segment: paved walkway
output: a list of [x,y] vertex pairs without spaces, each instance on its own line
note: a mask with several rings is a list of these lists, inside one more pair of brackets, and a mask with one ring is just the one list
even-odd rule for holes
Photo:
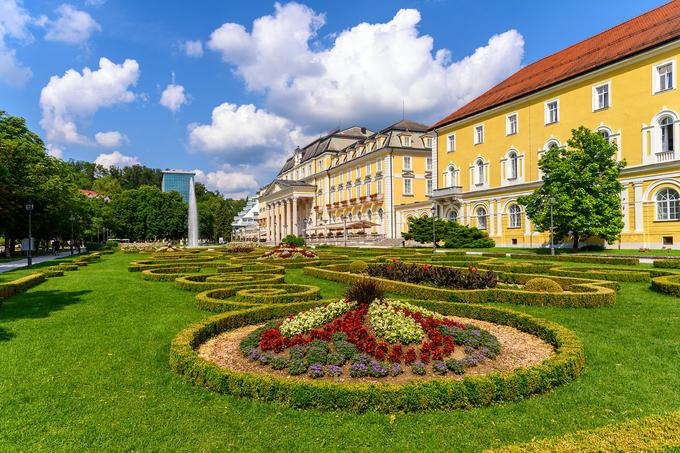
[[[27,265],[27,258],[25,257],[18,260],[0,263],[0,273],[24,267]],[[60,252],[59,255],[50,255],[34,257],[32,261],[34,265],[42,262],[50,261],[62,257],[70,256],[70,251]],[[81,248],[81,252],[85,250]],[[78,253],[75,251],[74,255]]]

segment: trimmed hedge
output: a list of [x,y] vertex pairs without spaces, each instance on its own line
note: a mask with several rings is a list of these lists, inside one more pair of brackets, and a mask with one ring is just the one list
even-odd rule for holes
[[680,275],[667,275],[665,276],[657,277],[652,279],[651,284],[651,289],[657,292],[666,294],[671,295],[676,297],[680,297]]
[[316,286],[295,284],[282,284],[259,285],[237,290],[233,300],[255,304],[272,304],[279,303],[283,304],[302,301],[320,299],[320,288]]
[[141,272],[142,279],[153,281],[167,281],[171,282],[176,280],[177,278],[191,274],[198,274],[200,271],[200,267],[190,267],[188,266],[184,267],[179,266],[175,267],[167,267],[156,269],[148,269]]
[[[284,275],[276,274],[272,275],[258,274],[237,275],[232,277],[243,277],[240,282],[236,281],[226,282],[224,280],[216,281],[206,280],[210,277],[216,277],[221,274],[197,274],[197,275],[182,276],[175,279],[175,283],[178,288],[197,292],[224,287],[232,285],[255,284],[265,284],[282,283],[284,280]],[[222,274],[224,276],[229,274]]]
[[556,354],[540,364],[507,372],[496,372],[483,376],[469,376],[461,380],[435,378],[427,381],[415,380],[405,384],[339,383],[324,381],[308,381],[228,370],[199,357],[195,349],[205,341],[223,332],[275,318],[291,315],[320,304],[309,302],[271,305],[221,314],[192,325],[179,333],[172,342],[169,359],[170,367],[185,378],[187,382],[204,386],[216,392],[262,400],[279,402],[296,408],[361,412],[370,410],[386,413],[460,409],[487,406],[497,403],[517,400],[545,392],[575,379],[583,370],[585,359],[582,344],[573,332],[557,324],[511,310],[465,304],[452,304],[443,302],[413,301],[418,304],[446,315],[462,316],[511,326],[539,337],[556,348]]
[[27,275],[5,283],[0,283],[0,301],[5,298],[12,296],[38,285],[46,280],[46,274],[39,272]]
[[605,426],[590,430],[584,430],[545,439],[535,439],[528,443],[504,447],[489,451],[499,453],[558,451],[562,453],[579,453],[585,451],[675,451],[680,444],[680,411],[676,411],[666,415],[659,415],[629,420],[619,423]]
[[680,269],[680,259],[664,259],[660,260],[654,260],[653,262],[653,266],[657,268],[661,268]]
[[[314,267],[308,267],[304,269],[304,273],[318,278],[345,283],[351,283],[366,277],[378,282],[384,291],[396,293],[419,299],[445,300],[453,302],[470,303],[508,303],[530,305],[545,305],[561,307],[580,307],[589,308],[610,305],[616,303],[616,289],[618,285],[612,282],[569,278],[553,278],[568,292],[560,293],[547,293],[501,288],[491,288],[476,290],[453,290],[433,287],[347,273],[348,265],[335,265],[322,268]],[[531,274],[509,274],[498,272],[499,276],[503,282],[522,284],[536,276]]]

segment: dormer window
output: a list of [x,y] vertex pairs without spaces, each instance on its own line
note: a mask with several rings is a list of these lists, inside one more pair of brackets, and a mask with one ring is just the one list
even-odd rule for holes
[[424,146],[427,148],[432,148],[432,137],[425,137],[424,140]]
[[411,136],[407,135],[402,135],[401,137],[400,135],[401,142],[403,147],[411,147]]

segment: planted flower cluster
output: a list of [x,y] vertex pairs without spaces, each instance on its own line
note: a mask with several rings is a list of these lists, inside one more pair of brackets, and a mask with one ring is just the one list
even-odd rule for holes
[[369,264],[366,271],[369,276],[416,284],[429,284],[434,286],[455,289],[479,289],[492,288],[497,285],[497,276],[492,270],[480,272],[473,266],[469,266],[467,270],[442,266],[434,266],[409,263],[405,263],[395,260],[390,262]]
[[[490,333],[472,325],[463,325],[426,309],[400,301],[376,300],[369,304],[344,300],[310,310],[284,320],[273,321],[251,333],[240,344],[241,351],[248,359],[277,370],[286,370],[291,375],[307,375],[313,378],[347,376],[355,378],[367,377],[380,378],[398,375],[409,369],[414,375],[428,375],[464,374],[465,370],[497,356],[501,352],[498,340]],[[465,358],[457,359],[452,356],[457,347],[463,347]]]
[[269,250],[262,255],[262,258],[280,258],[284,259],[293,258],[317,258],[316,252],[301,247],[285,245],[281,245],[271,250]]

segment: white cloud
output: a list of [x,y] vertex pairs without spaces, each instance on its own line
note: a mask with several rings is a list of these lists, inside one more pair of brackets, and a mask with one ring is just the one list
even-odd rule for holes
[[181,44],[183,50],[188,57],[198,58],[202,57],[204,53],[202,41],[198,40],[188,40]]
[[0,0],[0,82],[16,87],[22,87],[32,75],[32,71],[17,59],[15,49],[9,47],[6,41],[8,38],[24,42],[30,42],[32,37],[28,29],[29,25],[36,23],[30,15],[21,5],[17,0]]
[[103,57],[99,61],[99,69],[93,71],[87,67],[83,69],[82,74],[74,69],[67,70],[63,76],[52,76],[47,85],[41,90],[40,102],[42,113],[41,126],[46,130],[48,140],[58,143],[91,144],[91,140],[79,133],[77,124],[79,120],[88,119],[101,108],[134,101],[137,96],[129,89],[137,83],[140,72],[138,62],[127,58],[123,64],[116,64]]
[[188,99],[185,93],[185,89],[182,85],[174,84],[174,83],[168,85],[162,93],[160,100],[160,104],[173,112],[177,112],[180,110],[181,106],[187,103]]
[[95,163],[103,166],[109,168],[113,166],[120,167],[132,166],[140,163],[138,157],[128,156],[122,154],[118,151],[114,151],[108,154],[102,153],[95,159]]
[[196,181],[202,183],[210,190],[219,192],[229,198],[244,198],[246,195],[255,193],[259,187],[257,180],[252,174],[248,174],[241,172],[226,172],[222,170],[206,173],[201,170],[195,170],[196,176]]
[[63,149],[57,146],[48,143],[46,146],[47,150],[47,154],[51,156],[59,159],[63,159]]
[[129,142],[126,136],[117,131],[110,131],[108,132],[99,132],[95,134],[95,141],[100,145],[104,147],[117,147],[123,144]]
[[101,30],[101,26],[86,12],[75,8],[74,6],[67,4],[62,4],[56,9],[57,19],[47,21],[47,31],[44,38],[49,41],[57,41],[72,44],[81,44],[88,40],[93,32]]
[[225,23],[211,34],[207,47],[220,53],[225,61],[233,65],[250,90],[263,92],[270,111],[314,130],[339,123],[367,123],[374,127],[382,126],[398,117],[404,101],[408,117],[425,121],[434,121],[472,99],[520,68],[524,45],[523,37],[515,29],[492,36],[486,44],[467,57],[452,62],[450,52],[445,49],[435,50],[433,37],[419,34],[420,13],[414,9],[402,9],[387,23],[362,23],[337,34],[330,48],[316,50],[315,38],[326,18],[306,6],[295,3],[277,4],[274,14],[256,19],[249,33],[241,24]]
[[257,108],[251,104],[237,106],[229,103],[224,103],[213,109],[211,124],[202,125],[190,124],[188,128],[190,145],[194,148],[214,155],[231,163],[260,165],[273,160],[275,166],[281,163],[288,152],[298,145],[304,145],[310,140],[301,129],[288,120],[275,114]]

